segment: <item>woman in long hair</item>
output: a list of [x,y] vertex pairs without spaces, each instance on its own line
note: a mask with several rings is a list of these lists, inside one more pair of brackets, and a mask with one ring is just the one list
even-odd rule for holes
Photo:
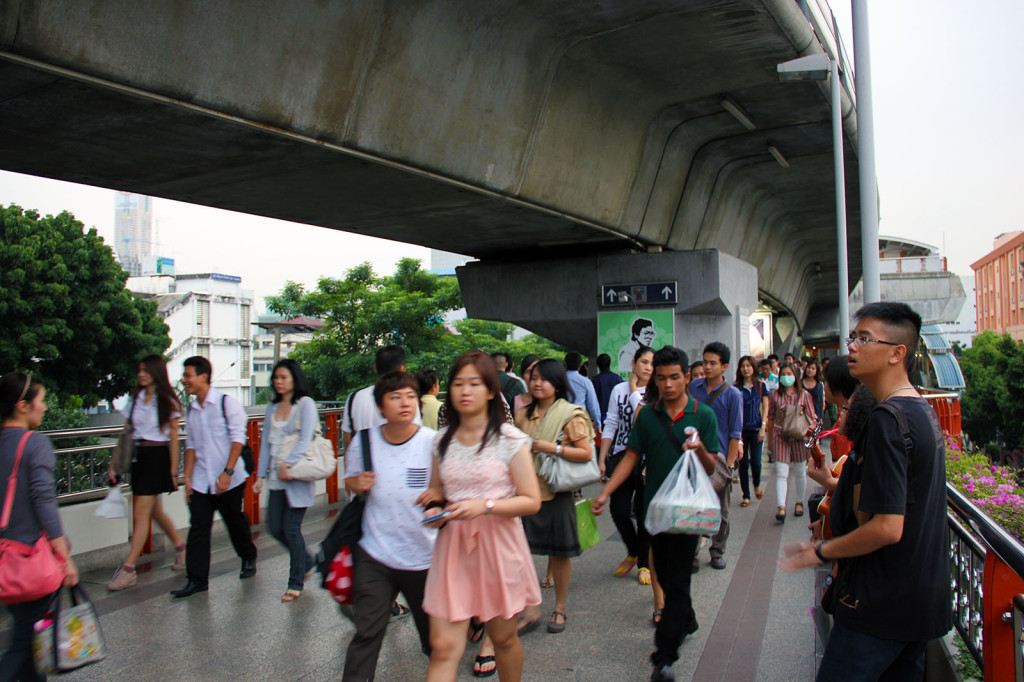
[[[312,560],[308,557],[301,526],[306,510],[314,503],[315,483],[311,481],[299,481],[292,478],[289,472],[290,466],[303,458],[314,438],[318,419],[316,403],[310,396],[310,389],[299,364],[294,359],[282,359],[273,367],[272,378],[273,400],[266,413],[263,427],[257,477],[253,487],[254,494],[260,495],[266,478],[269,493],[268,510],[268,527],[271,535],[290,552],[290,565],[287,587],[281,602],[293,602],[301,596],[306,572],[312,565]],[[291,436],[296,436],[290,443],[284,442]]]
[[742,438],[745,455],[739,462],[742,499],[740,507],[750,506],[750,483],[749,479],[752,475],[756,498],[761,499],[764,493],[761,483],[762,446],[765,439],[769,404],[769,391],[762,381],[753,358],[747,354],[739,359],[735,385],[740,390],[743,400],[743,415]]
[[[140,359],[137,369],[137,383],[129,403],[122,412],[131,423],[136,444],[135,456],[131,464],[130,477],[133,499],[133,532],[128,556],[106,587],[113,592],[137,585],[135,565],[149,536],[150,520],[155,521],[175,547],[175,559],[171,570],[184,570],[185,542],[162,506],[162,494],[177,491],[179,456],[179,419],[181,415],[181,404],[169,381],[166,363],[161,355],[153,354]],[[110,468],[111,481],[116,482],[115,472]]]
[[[563,364],[553,359],[545,359],[536,364],[531,378],[530,390],[533,401],[515,414],[516,425],[533,438],[532,451],[534,455],[551,454],[575,462],[587,462],[593,457],[594,432],[589,416],[584,409],[570,402],[571,391]],[[566,603],[572,572],[571,558],[581,554],[577,531],[573,492],[553,493],[538,473],[537,478],[541,493],[542,509],[535,515],[524,518],[523,525],[533,554],[548,556],[554,579],[555,606],[547,627],[550,633],[562,633],[566,626]],[[523,616],[522,633],[534,629],[541,619],[539,609],[531,607]]]
[[[46,411],[45,390],[39,378],[20,372],[10,372],[0,379],[0,448],[0,500],[6,499],[10,477],[21,445],[22,455],[18,467],[9,523],[4,534],[5,539],[31,546],[35,544],[45,532],[54,551],[65,563],[64,586],[72,586],[78,583],[78,570],[69,555],[70,545],[63,533],[55,491],[54,470],[55,458],[51,443],[46,435],[31,432],[39,427]],[[0,659],[0,678],[7,680],[45,680],[45,676],[38,674],[33,661],[34,622],[42,619],[50,609],[52,594],[39,599],[5,605],[14,619],[8,646]]]
[[819,363],[814,358],[808,358],[801,382],[802,386],[810,395],[815,409],[816,419],[821,420],[825,407],[824,384],[822,380],[822,373]]
[[517,613],[542,602],[520,517],[537,513],[541,501],[527,435],[506,423],[497,372],[488,355],[478,351],[464,354],[450,370],[446,401],[449,424],[437,434],[430,488],[418,500],[425,507],[424,518],[432,518],[444,510],[448,516],[427,524],[440,528],[426,582],[423,609],[430,615],[431,659],[426,680],[431,682],[455,680],[472,617],[483,622],[494,647],[499,678],[507,682],[521,679],[524,656],[517,633]]
[[777,521],[784,522],[786,518],[788,479],[791,471],[795,479],[796,491],[795,516],[802,516],[804,512],[803,500],[806,493],[806,461],[809,453],[803,444],[803,438],[789,438],[783,432],[782,426],[787,415],[794,411],[801,411],[813,421],[816,413],[809,393],[802,386],[799,366],[788,362],[779,369],[779,388],[770,395],[767,429],[768,444],[776,464]]

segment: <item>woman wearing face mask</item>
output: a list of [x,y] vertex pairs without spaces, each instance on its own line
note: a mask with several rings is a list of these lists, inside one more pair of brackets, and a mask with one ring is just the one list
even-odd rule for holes
[[786,518],[788,479],[791,471],[795,480],[797,501],[794,508],[794,516],[801,517],[804,512],[803,500],[806,493],[806,461],[808,454],[802,438],[792,439],[785,436],[781,426],[788,414],[795,410],[801,410],[813,421],[816,413],[809,393],[802,388],[800,368],[790,362],[781,367],[779,377],[779,389],[770,395],[767,429],[770,456],[774,457],[776,469],[776,489],[778,506],[776,516],[777,521],[784,522]]

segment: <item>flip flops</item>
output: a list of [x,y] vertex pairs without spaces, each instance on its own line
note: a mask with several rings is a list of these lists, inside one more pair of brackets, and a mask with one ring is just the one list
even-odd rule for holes
[[298,600],[301,596],[303,592],[296,590],[288,589],[284,594],[281,599],[282,602],[287,603],[293,602]]
[[[564,612],[554,611],[552,614],[551,619],[547,625],[547,631],[550,633],[562,633],[566,629],[567,617]],[[558,616],[561,616],[562,622],[558,623]]]
[[641,585],[651,585],[652,581],[650,571],[648,568],[640,568],[638,571],[638,583]]
[[634,556],[627,556],[614,571],[614,575],[618,577],[623,577],[630,573],[633,568],[637,563],[638,559]]
[[800,517],[804,515],[804,504],[799,502],[795,504],[794,511],[794,517]]
[[495,664],[495,659],[494,655],[484,656],[479,654],[475,659],[473,669],[473,676],[477,678],[484,678],[492,676],[496,673],[496,664],[488,670],[482,670],[483,666],[488,665]]
[[470,626],[469,641],[473,643],[479,643],[483,636],[485,628],[485,624],[473,618],[470,622]]

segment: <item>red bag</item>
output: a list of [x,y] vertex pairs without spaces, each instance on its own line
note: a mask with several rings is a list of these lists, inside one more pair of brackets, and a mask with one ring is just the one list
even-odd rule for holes
[[[0,603],[11,604],[38,600],[57,591],[63,582],[65,567],[63,559],[57,556],[44,532],[33,546],[7,539],[0,539]],[[23,436],[18,445],[15,462],[7,484],[7,488],[0,525],[0,533],[8,528],[17,480],[17,473],[26,442],[33,432],[29,431]]]
[[337,603],[349,605],[353,604],[352,593],[353,578],[352,573],[353,562],[350,547],[345,544],[336,555],[331,563],[330,570],[325,582],[325,586]]

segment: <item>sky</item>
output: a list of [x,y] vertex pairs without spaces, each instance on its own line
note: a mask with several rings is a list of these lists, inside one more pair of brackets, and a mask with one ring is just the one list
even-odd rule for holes
[[[1015,119],[1024,109],[1024,88],[1019,84],[1012,47],[1024,22],[1024,1],[992,0],[979,4],[953,0],[887,0],[868,3],[880,211],[880,234],[907,238],[938,246],[947,257],[950,271],[971,276],[970,264],[988,252],[997,234],[1024,228],[1016,206],[1024,147],[1024,128]],[[341,277],[347,269],[369,260],[379,273],[390,273],[398,259],[407,256],[418,258],[429,268],[429,250],[420,247],[156,198],[153,203],[158,255],[173,257],[177,273],[212,271],[241,276],[243,288],[255,291],[257,312],[263,311],[263,297],[276,293],[288,279],[313,287],[320,276]],[[14,203],[46,214],[69,210],[88,227],[95,226],[108,243],[113,244],[114,191],[0,171],[0,205]],[[848,54],[853,55],[850,0],[831,0]],[[284,234],[304,249],[276,248],[272,264],[252,246],[273,244]]]

